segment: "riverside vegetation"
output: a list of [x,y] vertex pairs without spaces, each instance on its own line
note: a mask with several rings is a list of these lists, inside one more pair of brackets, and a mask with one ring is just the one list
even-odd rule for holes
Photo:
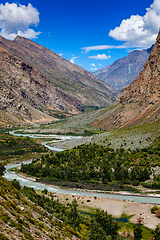
[[[160,175],[155,175],[153,167],[160,164],[160,138],[158,136],[151,146],[140,149],[132,150],[125,150],[124,148],[116,149],[95,144],[84,144],[62,152],[47,154],[33,161],[29,164],[22,164],[20,171],[28,175],[36,177],[38,180],[69,187],[96,189],[105,190],[122,190],[135,191],[134,186],[137,186],[141,184],[146,187],[160,189]],[[151,175],[152,175],[153,180],[145,182],[149,180]]]
[[[108,190],[136,190],[134,185],[144,184],[148,184],[145,179],[149,179],[152,173],[153,178],[152,183],[159,183],[158,175],[152,172],[152,168],[160,165],[160,138],[158,137],[148,146],[141,149],[123,149],[122,147],[115,149],[109,146],[94,144],[96,143],[85,144],[63,152],[55,153],[46,150],[43,146],[39,145],[36,139],[33,140],[28,138],[11,136],[2,132],[2,150],[8,152],[8,154],[4,154],[0,161],[5,164],[5,158],[11,161],[26,158],[30,156],[34,159],[31,164],[27,165],[22,164],[21,170],[29,175],[36,176],[37,180],[51,182],[68,187],[72,187]],[[149,229],[144,227],[140,222],[135,225],[129,223],[115,222],[107,212],[99,210],[95,210],[93,215],[82,214],[78,209],[76,200],[69,204],[65,205],[60,203],[58,199],[54,197],[54,193],[48,193],[47,191],[39,192],[27,187],[20,187],[19,182],[15,180],[9,182],[0,176],[1,215],[0,222],[1,231],[0,239],[38,239],[94,239],[133,239],[133,232],[137,239],[150,239],[151,235],[155,239],[159,239],[159,234],[160,228],[157,226],[153,232]],[[1,163],[1,176],[4,169]],[[18,149],[23,151],[17,152]]]
[[[98,210],[95,211],[95,216],[82,214],[77,208],[77,204],[75,200],[70,204],[66,205],[62,204],[56,199],[54,199],[54,195],[46,192],[39,193],[30,188],[25,187],[21,188],[16,180],[9,182],[2,177],[0,178],[1,214],[0,224],[1,228],[1,239],[11,239],[10,237],[17,239],[40,239],[41,235],[43,240],[44,238],[53,239],[107,239],[121,239],[125,238],[118,233],[124,233],[124,225],[128,230],[126,239],[132,239],[133,232],[140,234],[139,238],[149,239],[151,236],[151,231],[143,227],[142,224],[130,225],[113,221],[112,217],[106,212]],[[22,165],[22,169],[26,169],[27,174],[34,175],[38,178],[48,181],[53,181],[62,183],[62,178],[54,173],[54,178],[50,174],[48,180],[44,174],[53,169],[63,174],[64,168],[67,170],[65,174],[65,184],[74,183],[78,187],[83,187],[84,181],[87,187],[94,186],[104,186],[110,189],[116,186],[121,190],[127,184],[125,175],[128,174],[130,183],[135,186],[135,180],[140,182],[150,177],[151,171],[150,165],[159,165],[159,138],[156,139],[151,146],[140,150],[126,150],[122,148],[118,149],[102,146],[96,144],[82,145],[66,151],[59,153],[48,152],[44,154],[47,150],[31,139],[11,136],[4,133],[0,135],[2,140],[2,154],[4,150],[9,153],[2,156],[10,160],[22,158],[22,155],[29,157],[32,151],[43,153],[40,157],[36,159],[29,165]],[[159,230],[158,226],[153,233],[153,238]],[[121,174],[115,174],[119,167]],[[1,175],[4,170],[2,163],[1,165]],[[138,174],[139,178],[134,178],[134,173]],[[118,175],[123,179],[117,179]],[[82,167],[83,174],[79,169]],[[37,156],[33,153],[32,157]],[[71,171],[75,174],[70,175]],[[82,176],[87,179],[81,179]],[[130,186],[128,190],[134,187]],[[75,179],[78,175],[79,179]]]
[[75,199],[69,204],[65,205],[60,203],[58,199],[54,199],[54,193],[49,193],[45,190],[38,194],[34,189],[20,186],[18,181],[14,179],[10,182],[0,176],[0,240],[15,239],[27,239],[31,240],[36,239],[75,239],[98,240],[102,239],[104,240],[117,239],[121,240],[126,239],[133,239],[133,232],[136,239],[148,239],[152,236],[157,240],[159,236],[158,234],[160,230],[159,226],[153,231],[152,231],[142,226],[141,221],[136,224],[121,223],[114,220],[107,212],[99,210],[100,209],[95,210],[95,214],[86,215],[81,213],[77,208],[77,203]]

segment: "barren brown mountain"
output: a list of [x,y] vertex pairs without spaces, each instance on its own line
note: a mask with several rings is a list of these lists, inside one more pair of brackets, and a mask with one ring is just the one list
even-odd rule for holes
[[32,41],[22,37],[17,36],[14,41],[10,41],[0,36],[0,78],[1,90],[0,110],[1,124],[26,121],[29,122],[34,122],[53,121],[55,117],[61,116],[61,111],[64,114],[69,116],[84,110],[90,107],[94,108],[107,106],[113,103],[117,96],[117,92],[82,68],[66,60],[50,50]]
[[98,127],[111,129],[114,128],[120,128],[132,126],[157,121],[160,119],[160,30],[156,42],[150,54],[149,58],[146,62],[142,71],[136,79],[132,83],[122,90],[120,95],[117,99],[116,104],[111,107],[107,108],[103,114],[92,124]]

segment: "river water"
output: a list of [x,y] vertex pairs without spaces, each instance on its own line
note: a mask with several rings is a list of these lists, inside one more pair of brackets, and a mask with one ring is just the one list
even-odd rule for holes
[[[35,182],[19,176],[16,174],[8,171],[9,169],[17,167],[20,167],[21,163],[17,164],[13,164],[5,166],[6,167],[6,171],[4,175],[5,178],[10,181],[14,179],[17,179],[20,183],[21,186],[26,186],[34,188],[36,190],[42,190],[46,189],[50,192],[53,192],[61,194],[79,195],[88,196],[92,196],[110,198],[119,199],[127,201],[139,202],[140,203],[145,203],[160,204],[160,197],[154,197],[138,196],[132,195],[128,193],[127,194],[107,194],[94,192],[84,191],[75,191],[64,189],[62,189],[47,185],[39,182]],[[63,140],[65,140],[65,137],[68,139],[74,138],[75,137],[64,136],[63,135]],[[63,151],[63,149],[59,149],[55,148],[55,151]],[[25,135],[36,138],[34,133],[33,137],[31,133],[30,136],[27,134]],[[17,136],[17,134],[13,132],[11,133]],[[60,139],[60,137],[61,136],[57,135],[57,138]],[[46,142],[44,146],[48,147]],[[20,134],[19,135],[23,136],[26,134]],[[48,138],[50,138],[50,135],[47,135]],[[55,139],[55,134],[54,137]]]
[[45,139],[49,138],[58,139],[56,140],[55,140],[47,142],[41,142],[42,145],[46,147],[50,150],[58,152],[63,151],[66,149],[54,147],[49,144],[53,143],[51,144],[56,143],[62,141],[64,141],[78,139],[83,138],[80,136],[73,136],[59,135],[51,134],[47,134],[43,133],[45,134],[28,133],[24,134],[25,133],[18,133],[18,131],[10,131],[9,134],[20,137],[24,137],[37,138],[44,138],[42,139],[47,138]]

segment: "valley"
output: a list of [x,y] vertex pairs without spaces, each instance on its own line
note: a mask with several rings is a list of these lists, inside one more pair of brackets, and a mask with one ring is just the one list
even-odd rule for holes
[[[133,239],[139,230],[142,234],[140,238],[148,240],[152,237],[156,239],[156,235],[159,230],[160,216],[159,200],[160,188],[160,50],[160,33],[141,72],[135,80],[122,90],[118,97],[118,92],[93,76],[87,71],[64,59],[50,50],[23,37],[17,36],[13,42],[0,36],[1,95],[0,112],[1,119],[0,140],[0,191],[1,195],[0,208],[1,213],[0,220],[1,239],[34,239],[90,239],[94,240],[105,239]],[[119,222],[115,219],[124,217],[128,222]]]

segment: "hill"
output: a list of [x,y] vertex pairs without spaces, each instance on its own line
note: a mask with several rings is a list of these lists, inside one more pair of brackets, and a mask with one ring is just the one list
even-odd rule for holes
[[22,37],[17,36],[14,41],[10,41],[0,36],[0,59],[1,73],[0,77],[1,83],[1,93],[2,99],[0,105],[1,110],[0,115],[2,119],[1,124],[12,122],[20,122],[24,121],[33,122],[52,121],[57,117],[63,117],[63,112],[66,117],[81,111],[85,111],[89,107],[97,108],[106,106],[112,104],[117,96],[117,92],[103,82],[99,80],[90,73],[78,66],[66,60],[50,50],[32,41]]
[[131,83],[139,74],[142,71],[144,63],[146,62],[152,49],[152,47],[146,50],[135,50],[129,53],[129,55],[120,59],[116,60],[111,66],[107,66],[92,73],[94,75],[98,78],[106,83],[110,86],[118,91],[120,91],[125,87]]
[[[47,205],[47,198],[43,195],[39,195],[32,189],[25,187],[22,190],[18,181],[14,179],[11,183],[0,176],[0,239],[6,240],[11,239],[27,239],[31,240],[40,239],[65,239],[67,240],[72,239],[76,240],[81,238],[74,236],[76,235],[76,231],[62,222],[62,221],[55,217],[47,211],[45,209],[44,205]],[[63,206],[57,202],[57,206],[54,206],[54,209],[58,208]],[[56,205],[56,202],[53,203]]]

